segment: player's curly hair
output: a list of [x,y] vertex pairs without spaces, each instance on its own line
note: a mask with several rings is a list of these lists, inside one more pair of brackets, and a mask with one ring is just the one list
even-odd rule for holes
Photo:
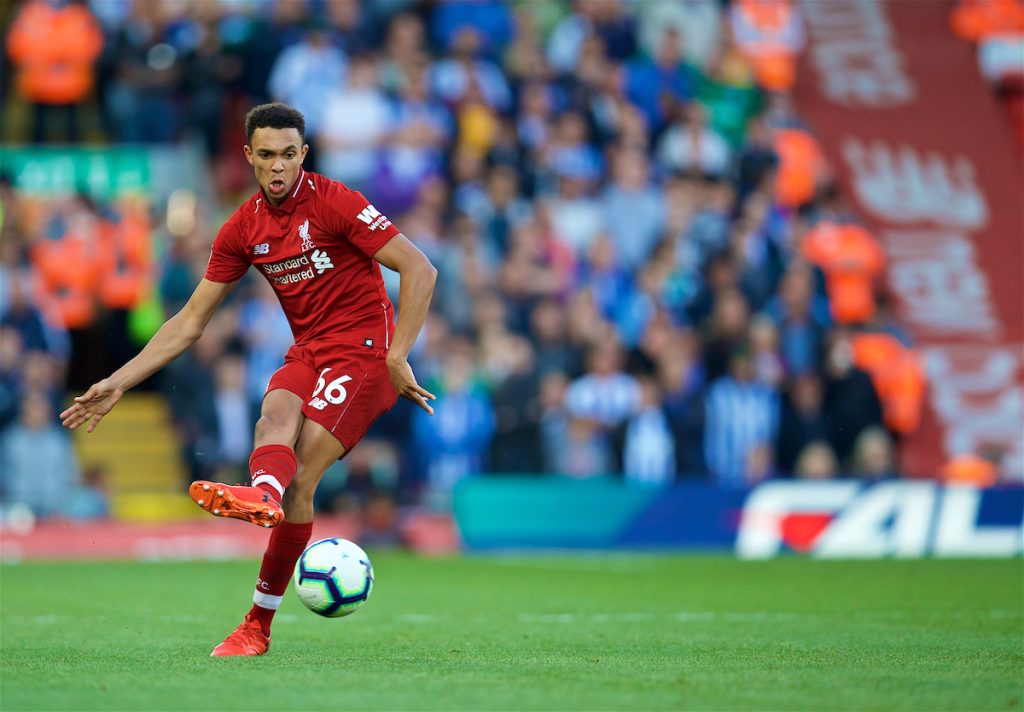
[[245,124],[247,140],[250,144],[255,130],[259,128],[272,128],[276,129],[295,128],[304,139],[305,121],[303,114],[295,108],[279,102],[273,102],[259,105],[251,109],[246,115]]

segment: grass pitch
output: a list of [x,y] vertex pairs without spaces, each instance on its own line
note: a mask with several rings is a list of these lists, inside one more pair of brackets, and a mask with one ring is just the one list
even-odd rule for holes
[[257,659],[211,659],[207,655],[247,611],[257,563],[27,564],[0,568],[0,710],[77,710],[652,709],[925,709],[1020,710],[1024,699],[1024,572],[1021,561],[933,561],[821,562],[795,558],[745,563],[726,558],[608,555],[425,559],[372,551],[378,583],[368,604],[350,618],[327,620],[307,612],[290,591],[277,620],[270,654]]

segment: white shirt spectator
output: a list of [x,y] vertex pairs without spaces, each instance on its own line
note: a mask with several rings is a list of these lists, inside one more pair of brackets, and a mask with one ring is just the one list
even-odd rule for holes
[[687,0],[683,2],[660,2],[642,1],[635,4],[639,15],[639,38],[641,46],[648,56],[655,56],[664,32],[668,29],[674,29],[682,36],[685,60],[703,68],[719,48],[721,39],[721,3],[716,0]]
[[623,373],[613,373],[605,376],[594,374],[588,374],[574,381],[569,385],[566,395],[566,407],[572,416],[596,421],[607,427],[613,427],[623,422],[635,412],[640,400],[640,386],[633,377]]
[[584,42],[593,30],[589,20],[577,14],[571,14],[560,21],[554,28],[548,41],[547,52],[548,61],[556,72],[563,74],[572,74],[577,64]]
[[325,101],[325,114],[321,131],[324,146],[320,161],[321,171],[329,177],[350,184],[354,189],[363,190],[377,170],[379,158],[379,144],[388,133],[393,115],[391,108],[383,92],[374,86],[362,88],[350,88],[332,92]]
[[320,129],[327,110],[324,97],[344,83],[347,69],[347,61],[341,50],[323,40],[311,41],[307,39],[284,50],[275,62],[268,83],[269,94],[276,100],[290,105],[302,112],[305,118],[307,135],[315,135]]
[[631,419],[626,432],[624,454],[624,469],[627,480],[652,485],[666,485],[672,482],[676,471],[675,454],[675,442],[668,421],[661,409],[654,407],[644,409]]
[[665,206],[662,192],[652,186],[632,190],[613,183],[606,190],[601,201],[604,209],[604,229],[612,238],[619,258],[632,270],[640,268],[650,255],[652,250],[661,238],[665,223]]
[[429,70],[429,82],[435,93],[440,99],[449,104],[455,104],[469,92],[472,80],[476,82],[484,100],[489,106],[500,111],[506,110],[511,104],[512,95],[503,71],[490,61],[476,60],[469,65],[457,59],[444,59],[432,65]]
[[709,471],[721,483],[733,486],[743,486],[746,482],[748,458],[755,448],[774,442],[777,429],[778,409],[777,394],[761,384],[754,382],[740,382],[728,376],[715,381],[709,390],[706,402],[705,445],[705,457]]
[[556,198],[550,202],[549,209],[552,223],[559,240],[566,244],[578,255],[585,254],[598,235],[605,230],[603,211],[597,201],[588,197],[580,197],[573,199]]
[[668,170],[682,172],[696,170],[708,175],[719,176],[723,175],[729,167],[730,157],[730,148],[724,138],[712,129],[707,127],[699,128],[695,137],[690,127],[675,123],[662,137],[657,148],[658,161]]

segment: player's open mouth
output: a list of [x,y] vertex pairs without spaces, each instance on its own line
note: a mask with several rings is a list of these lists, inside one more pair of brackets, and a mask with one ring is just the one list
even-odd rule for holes
[[270,187],[272,191],[277,192],[283,191],[285,187],[285,181],[282,179],[273,179],[270,183]]

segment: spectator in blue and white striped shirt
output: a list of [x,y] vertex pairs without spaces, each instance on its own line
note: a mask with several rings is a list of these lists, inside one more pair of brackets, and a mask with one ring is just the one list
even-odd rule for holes
[[771,445],[774,441],[778,425],[778,411],[777,394],[769,388],[753,380],[753,367],[749,353],[744,349],[739,349],[730,357],[730,375],[718,379],[711,385],[706,400],[706,416],[704,446],[706,462],[709,470],[720,484],[742,487],[763,473],[750,470],[756,454]]

